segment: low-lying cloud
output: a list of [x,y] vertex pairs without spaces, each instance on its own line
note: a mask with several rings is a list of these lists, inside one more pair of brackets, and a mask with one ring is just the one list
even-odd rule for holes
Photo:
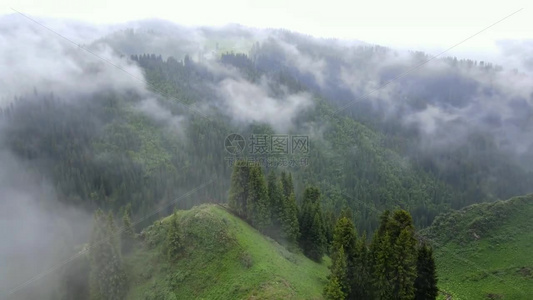
[[[0,98],[4,102],[10,100],[15,96],[31,93],[35,89],[41,93],[52,93],[63,96],[66,100],[81,95],[90,95],[96,92],[105,90],[118,91],[126,91],[131,90],[139,92],[144,90],[143,75],[139,68],[125,59],[119,57],[109,46],[101,45],[91,48],[91,54],[34,23],[20,16],[16,15],[0,19],[0,44],[6,45],[0,48],[0,69],[4,70],[0,75]],[[70,35],[69,40],[83,41],[80,37]],[[68,27],[63,28],[53,28],[59,32]]]
[[263,78],[261,84],[257,85],[243,79],[224,79],[218,85],[218,90],[224,102],[223,109],[226,113],[232,116],[233,120],[247,124],[254,122],[260,122],[270,124],[273,128],[279,132],[284,132],[289,130],[293,125],[294,118],[302,111],[312,106],[312,101],[308,93],[286,94],[278,98],[270,95],[268,86],[267,79]]
[[91,214],[79,208],[66,206],[58,201],[57,196],[51,183],[30,171],[29,167],[7,151],[0,150],[0,220],[0,279],[0,298],[5,299],[29,299],[53,293],[54,289],[61,284],[61,268],[54,269],[54,272],[48,272],[56,266],[60,266],[75,253],[74,246],[84,242],[91,228],[92,220]]
[[170,129],[173,133],[177,134],[184,139],[185,136],[186,120],[185,116],[181,115],[173,115],[170,110],[165,108],[154,98],[147,98],[139,103],[136,107],[137,110],[145,114],[150,117],[157,122],[159,122]]

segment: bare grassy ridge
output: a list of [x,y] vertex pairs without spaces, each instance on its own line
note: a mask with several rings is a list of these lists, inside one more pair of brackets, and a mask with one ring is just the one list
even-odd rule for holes
[[144,246],[125,258],[131,283],[128,299],[322,299],[322,289],[326,280],[328,259],[320,264],[311,261],[301,254],[291,252],[271,239],[264,236],[243,221],[217,205],[201,205],[190,210],[176,212],[186,246],[182,256],[174,263],[169,262],[162,248],[166,234],[166,227],[169,222],[169,217],[155,223],[144,231]]
[[533,256],[531,255],[533,247],[533,194],[496,202],[472,205],[461,210],[445,214],[436,218],[432,226],[421,233],[432,239],[434,243],[439,277],[439,287],[454,299],[531,299],[533,295]]

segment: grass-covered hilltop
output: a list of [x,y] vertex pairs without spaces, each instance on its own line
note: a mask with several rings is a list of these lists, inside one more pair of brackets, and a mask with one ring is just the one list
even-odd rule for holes
[[[321,299],[322,287],[325,283],[328,271],[327,262],[317,263],[298,253],[292,253],[273,240],[264,236],[241,219],[228,212],[226,208],[218,205],[202,205],[186,211],[179,211],[144,230],[142,234],[144,246],[136,249],[124,259],[125,270],[130,276],[132,286],[126,295],[126,299]],[[182,249],[169,259],[166,241],[170,231],[174,230],[173,225],[181,231],[180,245]]]
[[433,225],[423,231],[423,235],[431,239],[435,248],[435,255],[439,276],[439,288],[454,299],[527,299],[533,295],[533,258],[530,253],[533,246],[533,239],[531,233],[533,229],[533,195],[528,195],[494,203],[478,204],[437,217]]

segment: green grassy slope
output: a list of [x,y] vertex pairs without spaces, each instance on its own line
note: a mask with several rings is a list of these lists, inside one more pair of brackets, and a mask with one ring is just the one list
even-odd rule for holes
[[322,299],[321,292],[326,280],[328,260],[318,264],[297,253],[291,253],[276,242],[264,236],[240,219],[234,216],[221,207],[214,205],[202,205],[186,211],[178,211],[177,215],[182,231],[186,246],[183,256],[174,263],[170,264],[164,254],[163,245],[170,216],[147,228],[143,234],[144,245],[125,257],[125,261],[131,284],[127,299]]
[[435,252],[439,276],[439,287],[454,299],[533,299],[533,195],[529,195],[498,202],[472,205],[459,211],[448,213],[435,219],[433,225],[421,233],[434,241]]

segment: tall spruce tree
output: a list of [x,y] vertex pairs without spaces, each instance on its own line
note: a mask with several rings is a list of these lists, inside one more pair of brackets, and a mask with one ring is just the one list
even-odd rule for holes
[[249,199],[249,189],[250,173],[250,169],[249,165],[247,161],[237,161],[234,166],[231,178],[231,184],[229,192],[228,202],[230,209],[234,211],[238,216],[244,219],[248,219],[251,215],[253,210],[252,204],[248,203]]
[[350,284],[348,278],[348,274],[347,259],[345,255],[344,247],[341,244],[340,248],[336,249],[334,257],[332,258],[331,273],[328,277],[328,282],[324,288],[324,295],[326,299],[337,299],[342,300],[347,298],[349,294]]
[[293,184],[292,177],[291,173],[289,173],[281,172],[281,180],[283,192],[285,197],[289,197],[291,193],[294,193],[294,188]]
[[412,219],[408,212],[402,210],[398,210],[391,214],[387,211],[382,214],[380,225],[374,236],[371,246],[371,254],[374,295],[376,299],[413,299],[414,295],[414,282],[416,278],[416,240],[414,237],[414,227],[412,223]]
[[101,210],[97,210],[95,214],[93,231],[91,236],[89,252],[90,260],[90,274],[89,278],[90,284],[90,298],[93,300],[115,300],[124,299],[127,287],[127,278],[121,261],[119,241],[111,213],[106,217]]
[[353,222],[345,217],[340,217],[335,226],[333,237],[332,250],[332,260],[336,261],[340,251],[342,248],[342,252],[343,257],[346,261],[346,275],[340,283],[344,294],[345,294],[347,299],[352,299],[352,284],[355,278],[356,263],[357,255],[356,249],[357,239],[355,228]]
[[393,299],[392,284],[391,280],[393,279],[392,272],[392,260],[393,250],[391,246],[389,233],[385,231],[382,235],[375,238],[372,243],[372,276],[373,298],[378,300]]
[[400,233],[393,246],[393,259],[392,263],[393,271],[393,276],[392,280],[393,288],[393,295],[394,299],[404,300],[413,299],[414,295],[414,283],[417,275],[416,270],[417,255],[415,245],[416,247],[416,241],[411,230],[408,228],[404,228]]
[[296,244],[300,236],[300,232],[298,216],[298,210],[296,202],[294,193],[291,193],[287,199],[284,199],[284,211],[282,224],[283,232],[283,238],[291,244]]
[[417,266],[417,277],[414,284],[415,290],[415,300],[433,300],[437,298],[438,294],[436,267],[433,255],[433,251],[430,246],[424,244],[418,249]]
[[323,256],[324,256],[326,248],[326,239],[324,231],[323,219],[322,219],[320,210],[316,208],[316,210],[310,232],[310,245],[311,247],[307,249],[309,257],[317,262],[321,262]]
[[268,229],[271,224],[271,213],[267,189],[261,167],[258,165],[254,165],[250,167],[249,178],[249,182],[248,205],[252,205],[252,215],[248,217],[252,222],[252,225],[260,231],[264,233]]
[[268,176],[267,180],[268,196],[272,222],[271,229],[269,232],[271,236],[278,240],[282,237],[283,225],[285,217],[285,204],[283,192],[281,186],[281,182],[277,180],[275,173],[271,171]]
[[134,245],[135,241],[135,234],[133,226],[131,220],[131,204],[128,204],[125,209],[123,215],[122,221],[123,225],[121,232],[121,246],[123,254],[129,253],[132,249]]
[[371,287],[372,283],[371,278],[372,280],[371,271],[371,260],[369,252],[366,241],[366,233],[362,233],[364,234],[357,240],[356,251],[356,258],[354,270],[352,271],[354,276],[351,287],[351,299],[371,299],[372,293]]
[[292,244],[296,243],[300,237],[299,214],[298,204],[297,206],[296,199],[294,189],[292,181],[292,177],[289,173],[281,172],[280,185],[282,193],[283,211],[282,220],[283,239],[287,241]]
[[299,220],[300,228],[300,245],[305,255],[316,261],[320,261],[325,252],[326,240],[320,205],[320,191],[315,187],[308,187],[304,192],[304,198],[302,202],[302,207]]
[[330,278],[324,289],[324,295],[325,299],[330,300],[344,300],[345,296],[342,290],[341,286],[337,277],[333,277],[331,278]]
[[171,217],[170,224],[167,230],[166,245],[167,255],[170,261],[174,261],[179,258],[179,256],[182,251],[183,247],[183,243],[177,216],[175,212]]
[[337,220],[335,216],[335,214],[332,209],[327,209],[323,214],[324,226],[324,230],[326,242],[326,251],[329,255],[333,250],[332,249],[332,245],[334,237],[335,225],[336,227]]
[[353,210],[350,207],[346,206],[341,210],[341,212],[339,218],[341,217],[345,217],[347,218],[353,222],[354,218]]

